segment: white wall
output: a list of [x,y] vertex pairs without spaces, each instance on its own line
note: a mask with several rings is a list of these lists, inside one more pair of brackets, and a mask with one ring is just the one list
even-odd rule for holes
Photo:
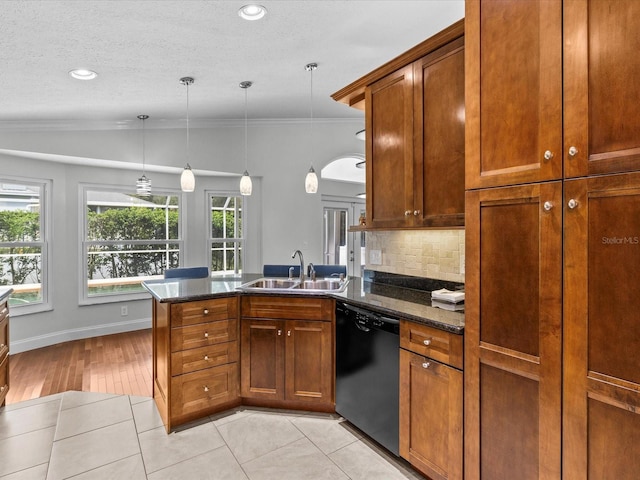
[[[312,161],[318,174],[324,165],[342,154],[364,152],[364,144],[353,135],[364,126],[362,121],[314,122],[314,141],[311,145],[308,124],[303,122],[252,121],[249,132],[249,170],[254,180],[254,194],[247,198],[245,272],[261,272],[263,263],[290,263],[293,250],[302,249],[306,262],[322,263],[322,207],[320,194],[353,196],[363,189],[361,185],[320,180],[319,194],[311,195],[304,192],[304,178]],[[80,259],[78,214],[79,186],[82,182],[112,185],[133,185],[139,175],[139,171],[73,165],[0,154],[0,175],[52,179],[53,217],[51,292],[52,311],[26,315],[12,312],[11,330],[11,353],[18,352],[73,339],[150,327],[151,304],[149,300],[127,301],[128,317],[120,317],[120,303],[79,307],[79,265]],[[0,130],[0,149],[13,150],[140,163],[141,159],[140,131],[134,130],[38,131],[22,132]],[[229,124],[205,128],[191,128],[190,163],[194,170],[201,169],[241,174],[244,169],[244,124]],[[195,193],[184,194],[187,230],[184,265],[207,264],[205,190],[238,190],[239,177],[197,176]],[[185,164],[186,141],[184,129],[155,129],[146,124],[146,164],[181,167]],[[179,175],[148,172],[154,187],[179,188]]]

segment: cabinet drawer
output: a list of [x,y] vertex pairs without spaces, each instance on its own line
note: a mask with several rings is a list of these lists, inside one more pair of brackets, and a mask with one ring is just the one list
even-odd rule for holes
[[237,317],[237,297],[229,297],[227,298],[215,299],[172,304],[171,307],[171,326],[176,327],[216,321]]
[[9,317],[5,316],[4,318],[0,319],[0,362],[2,362],[9,352],[9,331],[8,333],[9,325]]
[[208,346],[221,343],[237,340],[237,321],[236,318],[219,321],[199,324],[171,329],[171,351],[176,352],[189,349]]
[[171,360],[172,364],[171,371],[172,376],[188,373],[238,361],[238,345],[237,341],[223,343],[176,352],[171,354]]
[[0,406],[2,405],[8,392],[9,388],[9,356],[6,356],[2,362],[0,362]]
[[218,405],[233,401],[238,398],[238,363],[232,363],[174,377],[171,381],[171,419],[177,419],[181,417],[196,414],[200,412],[205,412],[209,409]]
[[332,321],[334,317],[335,304],[333,299],[310,297],[288,297],[266,296],[250,296],[242,296],[242,316],[256,318],[285,319]]
[[463,369],[463,336],[441,330],[425,325],[404,320],[400,322],[400,346],[410,351],[433,359],[460,369]]

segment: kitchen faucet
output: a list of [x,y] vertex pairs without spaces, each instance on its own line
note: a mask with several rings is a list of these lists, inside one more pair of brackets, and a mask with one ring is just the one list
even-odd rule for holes
[[308,267],[309,269],[309,275],[312,281],[315,281],[316,279],[316,273],[314,265],[310,262]]
[[304,276],[305,278],[304,269],[304,264],[303,255],[301,251],[299,250],[295,250],[290,258],[294,259],[297,254],[299,256],[300,264],[300,282],[304,282]]

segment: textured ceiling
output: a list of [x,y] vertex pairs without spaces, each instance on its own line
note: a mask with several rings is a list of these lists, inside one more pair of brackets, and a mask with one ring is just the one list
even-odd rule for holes
[[[13,128],[35,125],[43,126],[100,124],[120,128],[136,123],[138,114],[150,114],[149,124],[175,123],[186,116],[186,87],[178,83],[182,76],[193,76],[196,82],[189,88],[190,116],[194,123],[244,118],[244,91],[237,86],[243,79],[255,82],[248,92],[250,119],[287,119],[308,118],[310,114],[310,75],[303,66],[314,61],[320,66],[313,74],[313,118],[361,118],[363,114],[330,99],[331,94],[461,18],[464,14],[464,0],[376,1],[351,0],[261,1],[269,13],[261,21],[248,22],[237,15],[238,7],[250,2],[231,0],[2,0],[0,7],[2,67],[0,74],[3,90],[0,96],[0,127]],[[79,67],[90,68],[100,73],[95,81],[80,81],[69,78],[68,70]]]

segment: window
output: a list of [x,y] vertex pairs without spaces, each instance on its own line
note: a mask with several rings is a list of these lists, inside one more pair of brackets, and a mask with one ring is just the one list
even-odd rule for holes
[[82,242],[84,277],[82,303],[97,303],[122,300],[122,294],[132,299],[147,297],[141,284],[144,280],[162,277],[165,269],[178,267],[183,244],[179,195],[175,193],[157,192],[148,197],[141,197],[128,190],[116,190],[110,187],[83,186],[83,223],[84,229]]
[[243,203],[243,196],[227,195],[209,192],[208,197],[208,202],[210,206],[210,227],[209,231],[210,259],[211,271],[213,275],[219,274],[242,273],[243,227],[242,223]]
[[49,212],[51,181],[39,181],[5,178],[0,178],[0,284],[11,286],[14,291],[8,302],[16,314],[29,313],[49,309],[48,298],[48,244],[50,228]]

